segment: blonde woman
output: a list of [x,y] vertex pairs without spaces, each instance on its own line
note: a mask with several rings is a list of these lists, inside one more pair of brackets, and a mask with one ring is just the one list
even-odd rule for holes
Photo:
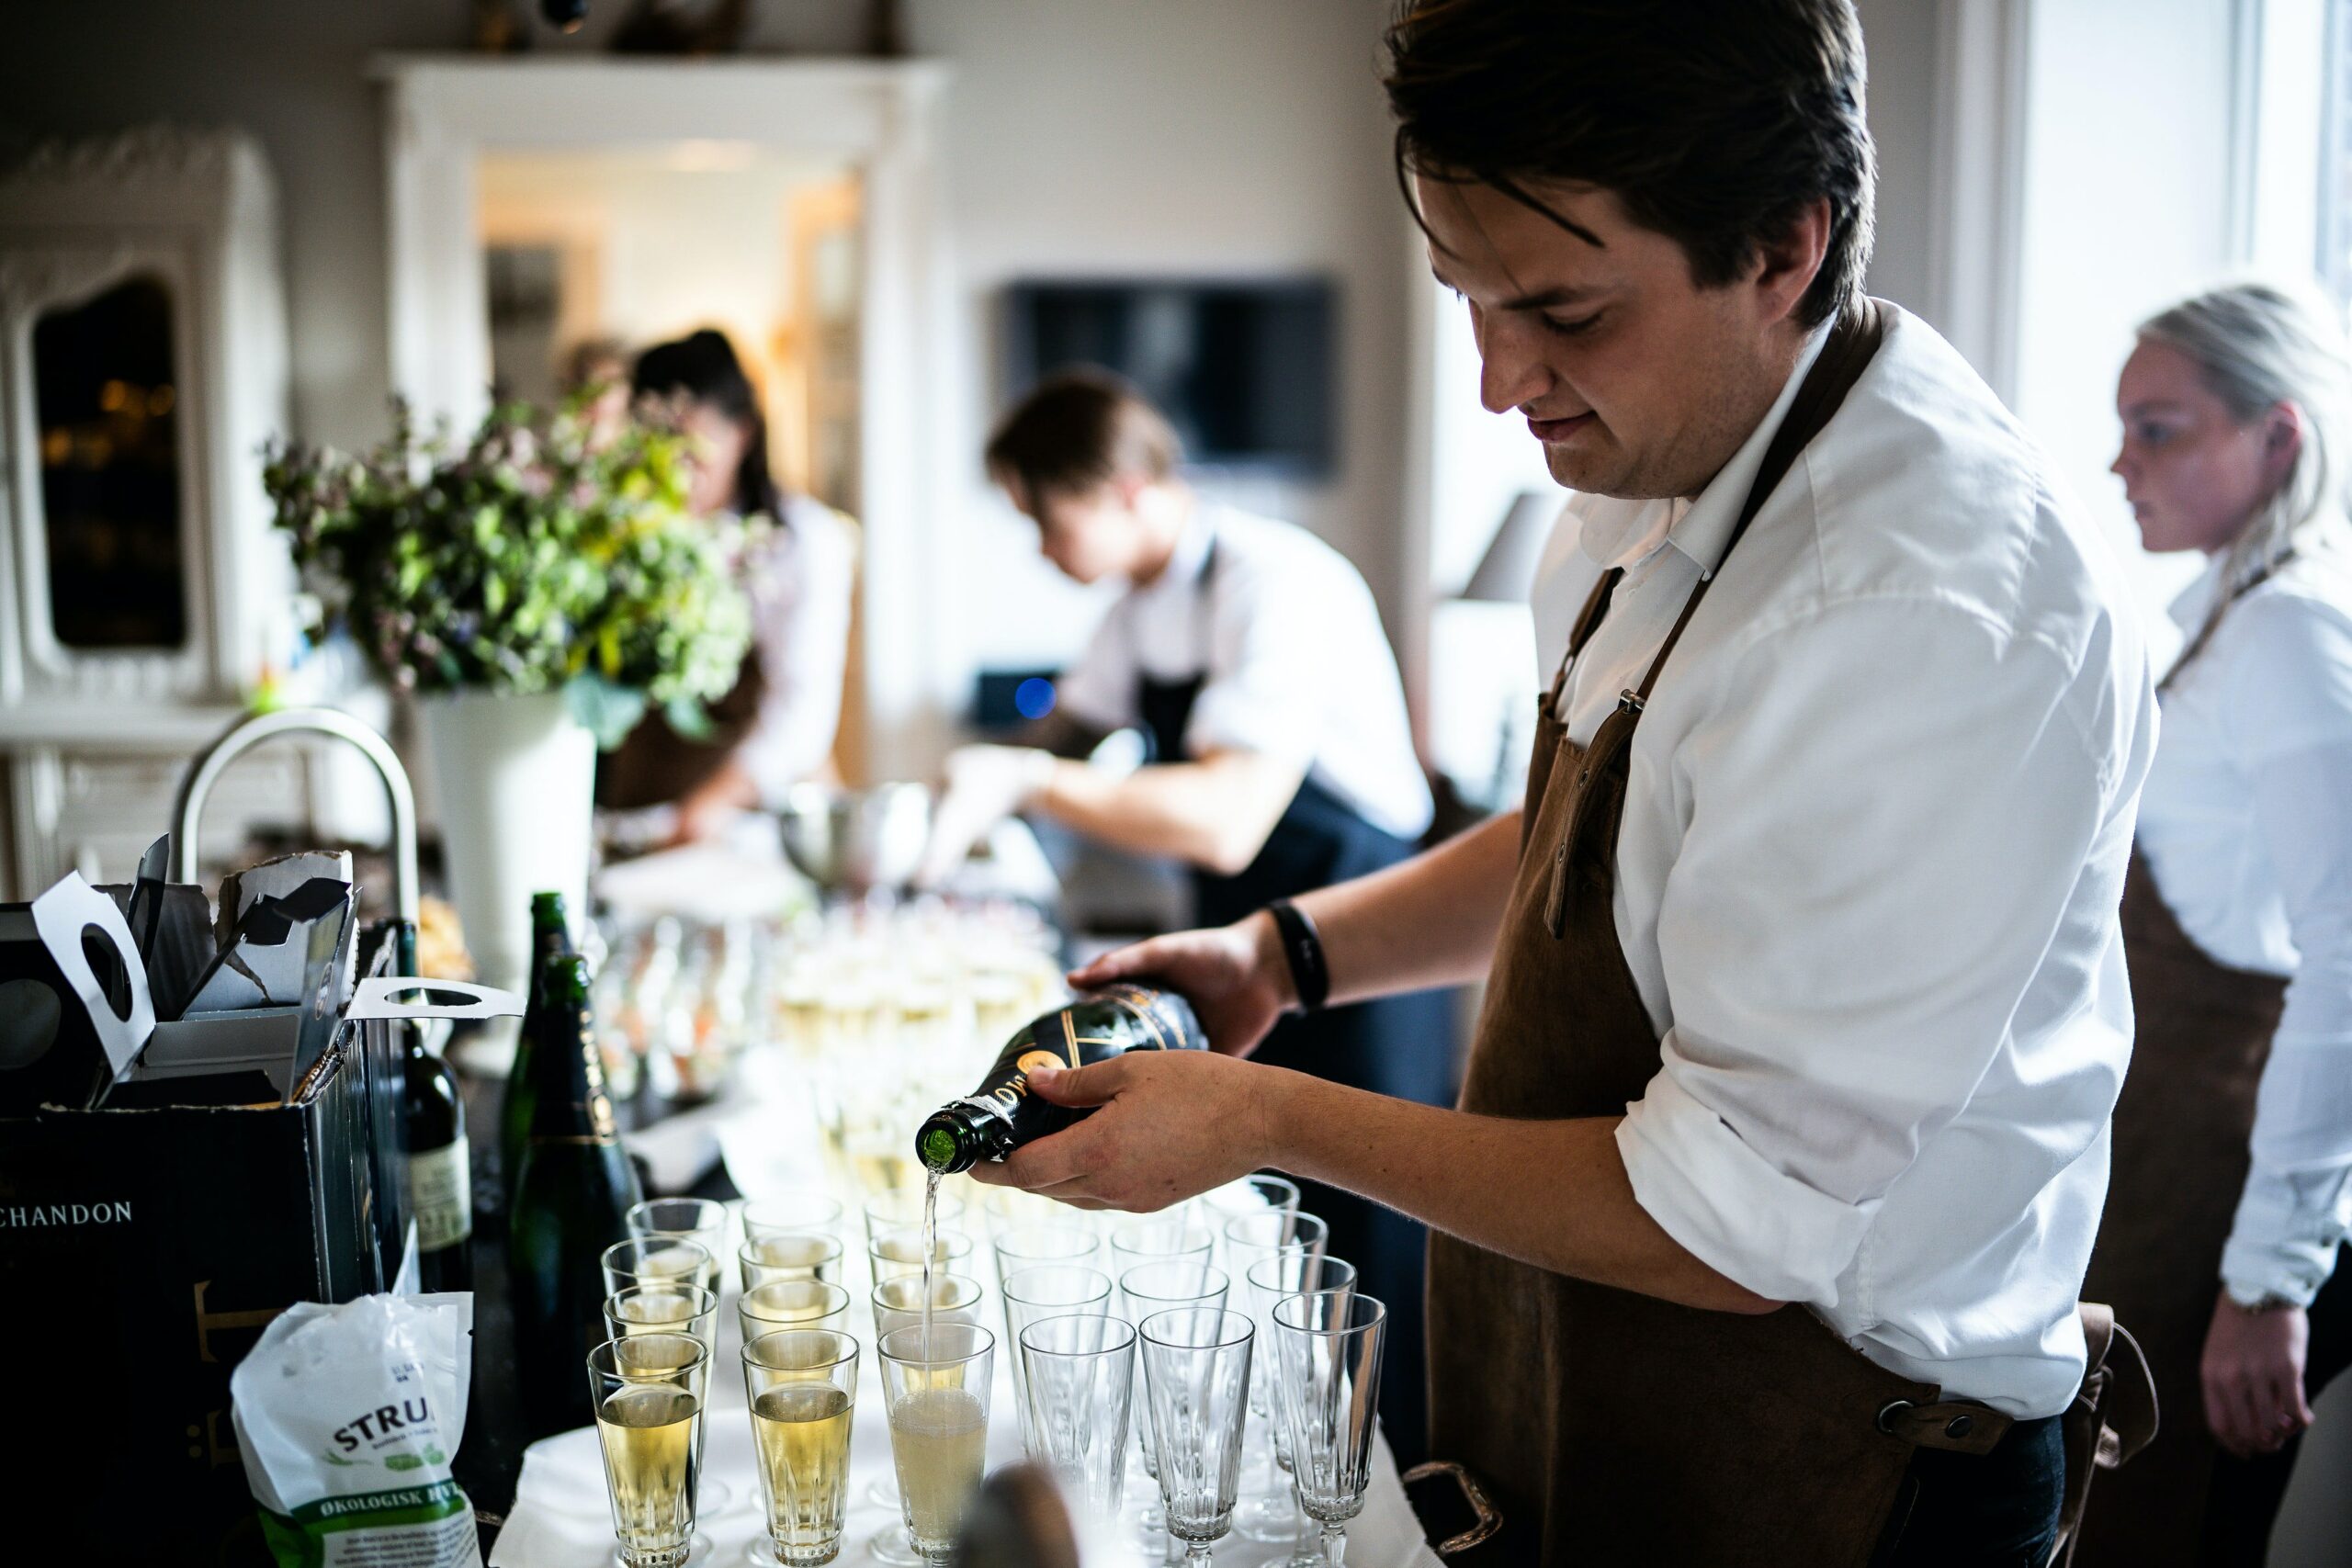
[[2099,1483],[2081,1549],[2086,1563],[2260,1563],[2313,1396],[2352,1357],[2352,1288],[2335,1270],[2352,1190],[2352,573],[2344,498],[2352,468],[2352,368],[2341,331],[2318,307],[2265,285],[2241,285],[2196,296],[2148,320],[2119,380],[2123,442],[2115,464],[2148,550],[2204,553],[2209,568],[2176,607],[2187,643],[2163,686],[2159,750],[2144,791],[2122,919],[2138,1027],[2134,1055],[2115,1116],[2112,1187],[2085,1296],[2107,1302],[2143,1342],[2157,1381],[2163,1428],[2146,1453]]

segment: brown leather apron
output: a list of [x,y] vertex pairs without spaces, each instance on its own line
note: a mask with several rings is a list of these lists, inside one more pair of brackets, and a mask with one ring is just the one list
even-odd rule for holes
[[680,734],[659,709],[650,709],[616,749],[599,756],[595,783],[595,803],[608,809],[630,810],[681,801],[716,775],[755,727],[767,684],[756,646],[746,653],[734,685],[719,699],[705,705],[710,728],[695,739]]
[[2205,1420],[2199,1365],[2218,1293],[2220,1259],[2246,1177],[2259,1080],[2284,1006],[2285,978],[2220,965],[2193,942],[2165,904],[2143,859],[2134,853],[2122,899],[2121,917],[2136,1024],[2132,1061],[2114,1115],[2111,1187],[2084,1293],[2111,1304],[2137,1338],[2154,1378],[2163,1430],[2132,1465],[2100,1483],[2101,1508],[2085,1518],[2075,1562],[2150,1568],[2196,1562],[2217,1449]]
[[[1977,1440],[1936,1444],[1978,1450],[2008,1422],[1980,1406],[1937,1406],[1940,1392],[1874,1366],[1800,1305],[1757,1316],[1698,1310],[1549,1272],[1439,1235],[1431,1237],[1430,1320],[1433,1452],[1464,1462],[1494,1490],[1505,1520],[1505,1560],[1553,1563],[1740,1563],[1745,1568],[1831,1568],[1866,1563],[1890,1518],[1915,1443],[1966,1410]],[[1548,1119],[1620,1114],[1660,1068],[1660,1044],[1621,950],[1612,913],[1615,853],[1634,727],[1660,671],[1712,580],[1699,584],[1643,680],[1580,750],[1555,717],[1567,660],[1542,701],[1522,821],[1521,853],[1469,1063],[1460,1107],[1475,1113]],[[1770,447],[1726,547],[1726,556],[1803,446],[1826,424],[1874,352],[1883,328],[1867,299],[1840,319]],[[1618,573],[1602,578],[1571,637],[1570,660],[1598,625]]]

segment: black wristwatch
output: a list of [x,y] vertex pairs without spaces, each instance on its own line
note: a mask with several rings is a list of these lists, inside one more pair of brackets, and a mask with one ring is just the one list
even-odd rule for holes
[[1311,919],[1289,899],[1277,899],[1265,908],[1277,927],[1301,1012],[1312,1013],[1323,1008],[1329,995],[1330,978],[1327,957],[1318,933]]

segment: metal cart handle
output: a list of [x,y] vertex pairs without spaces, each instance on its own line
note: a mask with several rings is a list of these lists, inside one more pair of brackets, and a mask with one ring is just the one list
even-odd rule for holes
[[196,883],[198,874],[198,834],[204,805],[222,773],[240,756],[256,745],[286,735],[318,734],[349,742],[370,761],[385,786],[392,826],[392,903],[399,919],[413,923],[418,919],[420,890],[415,804],[410,781],[396,753],[380,735],[347,714],[324,707],[284,709],[248,716],[232,725],[192,761],[179,785],[174,808],[175,882]]

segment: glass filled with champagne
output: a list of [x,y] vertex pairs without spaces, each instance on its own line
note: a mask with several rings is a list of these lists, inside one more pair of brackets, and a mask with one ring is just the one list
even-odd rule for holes
[[605,1342],[589,1353],[587,1369],[620,1560],[628,1568],[677,1568],[687,1561],[694,1544],[700,1419],[707,1390],[708,1351],[700,1340],[686,1335],[650,1334]]
[[629,1285],[692,1283],[716,1292],[716,1257],[700,1243],[683,1238],[635,1236],[606,1247],[599,1257],[607,1296]]
[[852,1301],[848,1292],[836,1284],[812,1280],[777,1280],[745,1290],[739,1301],[739,1320],[743,1341],[747,1346],[761,1337],[788,1330],[843,1330]]
[[988,1330],[973,1324],[933,1322],[927,1329],[919,1323],[886,1334],[878,1343],[888,1425],[909,1542],[927,1564],[947,1563],[955,1539],[983,1473],[994,1340]]
[[844,1249],[839,1237],[827,1232],[774,1232],[746,1240],[738,1255],[742,1286],[747,1292],[767,1283],[786,1280],[812,1280],[838,1284]]
[[607,1296],[603,1311],[609,1337],[615,1340],[652,1334],[688,1334],[703,1343],[707,1351],[716,1354],[717,1295],[698,1284],[684,1280],[627,1285]]
[[792,1328],[748,1340],[741,1356],[768,1529],[778,1560],[788,1568],[831,1562],[839,1554],[846,1504],[850,1448],[857,1378],[857,1344],[847,1333]]
[[708,1199],[659,1199],[640,1202],[628,1209],[626,1218],[631,1235],[650,1242],[691,1243],[702,1248],[707,1257],[704,1275],[695,1281],[714,1292],[718,1291],[719,1260],[727,1255],[731,1213],[724,1203]]

